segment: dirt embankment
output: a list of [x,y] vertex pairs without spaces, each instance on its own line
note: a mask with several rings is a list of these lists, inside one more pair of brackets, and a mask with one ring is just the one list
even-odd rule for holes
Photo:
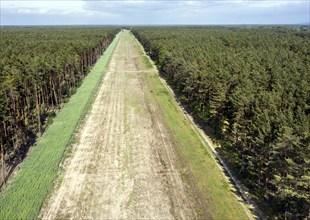
[[83,219],[112,219],[129,218],[138,219],[142,218],[151,219],[190,219],[197,218],[195,205],[192,199],[192,195],[182,179],[181,171],[177,163],[178,159],[174,151],[172,138],[158,115],[158,108],[146,98],[145,94],[150,92],[143,82],[140,74],[148,74],[143,71],[143,66],[137,64],[138,57],[142,55],[137,43],[127,32],[121,34],[119,43],[111,59],[108,71],[99,90],[91,111],[80,131],[78,137],[78,143],[74,145],[72,154],[65,163],[65,169],[58,187],[54,191],[46,206],[41,211],[40,218],[47,219],[64,218]]

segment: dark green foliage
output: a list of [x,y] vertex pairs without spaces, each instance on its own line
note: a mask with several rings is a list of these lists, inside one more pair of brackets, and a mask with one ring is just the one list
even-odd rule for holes
[[310,39],[309,31],[286,27],[139,27],[132,30],[147,52],[157,64],[163,75],[180,95],[182,99],[199,119],[209,125],[217,136],[229,142],[227,152],[233,148],[233,164],[237,172],[241,171],[241,176],[254,193],[273,208],[273,215],[282,218],[290,216],[296,218],[303,218],[309,214],[310,200],[310,131]]
[[59,109],[62,105],[68,101],[70,96],[75,94],[76,90],[89,71],[92,66],[114,38],[119,29],[112,27],[11,27],[1,27],[0,56],[0,135],[1,153],[0,158],[5,158],[5,163],[10,166],[16,164],[25,156],[26,150],[33,141],[37,134],[40,136],[44,129],[44,122],[50,125],[53,121],[51,115]]

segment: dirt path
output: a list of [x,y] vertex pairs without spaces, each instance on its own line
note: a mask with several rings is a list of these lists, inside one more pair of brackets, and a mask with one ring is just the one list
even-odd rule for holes
[[126,32],[121,34],[119,43],[111,59],[108,71],[99,90],[91,111],[80,131],[78,137],[78,143],[73,146],[72,156],[67,159],[60,185],[56,188],[47,204],[41,211],[40,218],[47,219],[63,218],[78,219],[116,219],[125,218],[166,219],[181,218],[191,219],[196,218],[195,208],[191,194],[182,180],[181,171],[178,167],[178,159],[173,149],[173,141],[159,115],[157,107],[148,101],[145,94],[150,92],[142,80],[141,74],[148,74],[143,71],[143,66],[139,65],[137,60],[141,53],[136,40]]

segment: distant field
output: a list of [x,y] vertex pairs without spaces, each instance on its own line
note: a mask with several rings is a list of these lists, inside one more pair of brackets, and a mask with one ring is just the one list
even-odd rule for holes
[[106,70],[110,58],[118,42],[119,36],[116,37],[85,79],[76,93],[58,114],[53,123],[47,130],[30,152],[11,182],[8,183],[8,187],[0,194],[0,219],[32,219],[36,218],[45,199],[52,188],[55,179],[59,170],[59,165],[77,126],[86,113],[93,99],[93,96],[101,82]]

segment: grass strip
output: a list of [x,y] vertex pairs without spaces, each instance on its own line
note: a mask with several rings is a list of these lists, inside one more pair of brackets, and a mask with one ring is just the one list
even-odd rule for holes
[[[150,71],[153,69],[152,65],[145,55],[140,55],[140,61],[148,73],[143,74],[144,80],[147,84],[151,92],[150,95],[160,107],[163,118],[172,133],[177,144],[177,150],[182,158],[188,166],[192,174],[192,175],[185,176],[185,179],[194,177],[196,183],[194,187],[198,187],[202,197],[207,202],[208,210],[200,210],[200,211],[209,213],[213,219],[249,219],[240,202],[234,194],[232,186],[227,181],[223,174],[217,165],[215,160],[206,149],[195,130],[191,127],[190,123],[180,110],[177,102],[173,96],[162,83],[157,72],[155,71]],[[187,182],[193,182],[192,178],[191,180],[187,180]]]
[[73,136],[74,132],[78,125],[85,115],[92,102],[92,97],[96,92],[104,76],[111,56],[119,40],[118,34],[113,41],[95,65],[76,92],[65,105],[55,118],[54,122],[32,148],[24,162],[21,164],[20,169],[8,186],[1,194],[0,199],[0,219],[33,219],[37,217],[40,211],[42,204],[52,188],[54,180],[56,179],[59,168],[59,164],[70,141]]

